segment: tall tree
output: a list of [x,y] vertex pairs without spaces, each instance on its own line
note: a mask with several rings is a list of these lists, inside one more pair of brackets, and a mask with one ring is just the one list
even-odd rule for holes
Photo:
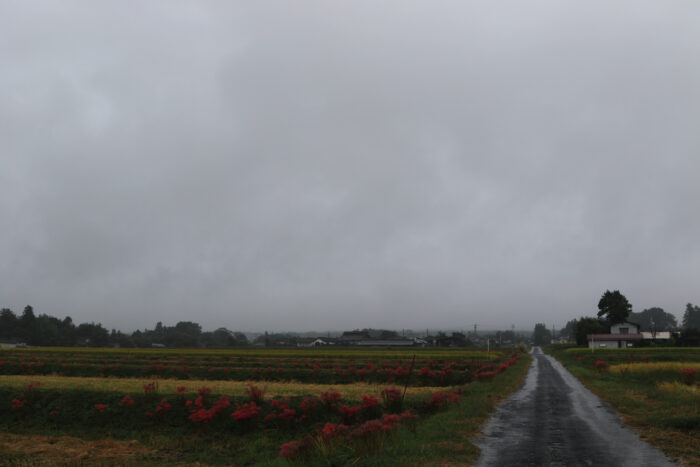
[[608,333],[610,329],[608,323],[598,318],[588,317],[582,317],[576,321],[574,328],[574,334],[577,345],[586,345],[588,341],[587,336],[590,334]]
[[12,310],[8,308],[3,308],[0,312],[0,337],[5,338],[12,338],[19,337],[16,335],[17,331],[17,327],[19,323],[18,319]]
[[653,308],[646,309],[639,313],[630,313],[627,321],[640,325],[641,331],[650,331],[654,332],[659,331],[670,331],[678,328],[676,317],[670,313],[666,313],[662,308],[656,307],[651,307]]
[[552,335],[551,331],[547,328],[545,324],[541,323],[537,323],[535,326],[533,339],[535,345],[543,345],[550,344],[552,339]]
[[617,290],[613,291],[606,290],[599,301],[598,305],[599,311],[597,316],[606,319],[611,325],[624,322],[626,321],[632,309],[632,305],[628,301],[626,297]]
[[683,329],[700,329],[700,307],[692,305],[691,303],[687,303],[683,318]]
[[565,338],[570,341],[575,339],[575,329],[577,324],[577,320],[573,318],[573,320],[568,321],[565,326],[560,332],[561,336]]
[[36,318],[33,309],[29,304],[24,309],[19,321],[19,325],[21,332],[21,337],[26,340],[26,342],[32,345],[38,345],[38,327]]

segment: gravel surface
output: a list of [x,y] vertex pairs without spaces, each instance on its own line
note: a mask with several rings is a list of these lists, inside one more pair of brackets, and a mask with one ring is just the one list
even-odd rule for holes
[[675,465],[659,451],[638,438],[637,433],[622,425],[621,419],[611,407],[589,391],[558,362],[535,347],[532,352],[533,362],[523,386],[501,405],[484,429],[484,438],[473,440],[483,451],[475,466],[671,466]]

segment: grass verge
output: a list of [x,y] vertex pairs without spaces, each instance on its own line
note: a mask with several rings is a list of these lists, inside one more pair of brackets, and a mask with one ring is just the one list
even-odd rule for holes
[[[679,368],[697,366],[698,349],[690,349],[686,352],[681,349],[642,349],[638,352],[623,353],[628,350],[596,350],[594,354],[585,349],[568,349],[554,346],[544,349],[556,358],[590,390],[602,399],[611,404],[621,415],[625,424],[635,429],[642,439],[662,450],[666,455],[690,466],[700,466],[700,400],[698,396],[698,384],[687,385],[682,383]],[[607,369],[594,366],[597,361],[610,362],[625,362]],[[634,361],[643,355],[642,362]],[[677,363],[670,363],[673,358]]]

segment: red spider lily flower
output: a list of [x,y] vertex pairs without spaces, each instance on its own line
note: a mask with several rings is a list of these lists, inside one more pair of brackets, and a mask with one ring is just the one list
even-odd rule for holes
[[322,393],[321,398],[324,403],[330,406],[335,404],[336,402],[342,398],[342,396],[340,393],[336,391],[332,388],[330,388],[328,392],[326,392]]
[[280,451],[279,456],[290,460],[295,458],[299,454],[300,445],[298,441],[293,441],[288,443],[283,444]]
[[345,420],[349,422],[353,420],[358,412],[362,409],[362,406],[354,406],[340,405],[339,410]]
[[428,402],[428,406],[432,408],[440,408],[449,402],[458,403],[461,395],[455,392],[449,392],[451,393],[443,392],[437,392],[433,394]]
[[119,403],[118,405],[121,407],[131,407],[133,404],[134,406],[134,400],[128,395],[126,395]]
[[377,397],[372,395],[363,395],[361,396],[362,400],[362,408],[367,409],[372,409],[378,405],[379,401]]
[[185,392],[186,389],[185,386],[177,386],[175,393],[177,394],[181,394]]
[[323,437],[326,438],[331,438],[335,435],[336,431],[337,431],[336,426],[329,422],[327,422],[323,429],[321,431]]
[[370,420],[364,423],[355,429],[351,432],[351,436],[357,438],[363,438],[368,436],[375,432],[382,431],[383,425],[381,421],[376,419],[374,420]]
[[392,428],[401,424],[401,418],[399,415],[393,414],[385,414],[382,418],[383,429],[388,429]]
[[281,400],[272,400],[270,401],[270,405],[274,408],[281,410],[288,409],[289,407],[289,399],[283,399]]
[[105,413],[104,412],[108,407],[108,405],[106,404],[95,404],[94,407],[97,410],[101,413]]
[[303,398],[301,405],[300,403],[300,408],[303,412],[307,412],[317,407],[318,405],[318,400],[314,398]]
[[256,417],[259,413],[259,408],[254,401],[249,403],[245,403],[243,407],[233,412],[232,416],[234,419],[239,421],[252,419]]
[[212,392],[211,388],[207,387],[202,387],[197,390],[200,397],[205,397],[211,393]]
[[26,402],[26,400],[22,400],[15,398],[11,401],[13,409],[18,409],[23,408]]
[[296,411],[293,409],[289,409],[287,408],[282,411],[278,416],[279,420],[288,421],[295,417]]
[[212,419],[214,414],[210,410],[204,409],[200,409],[193,412],[189,417],[192,421],[206,423]]
[[344,435],[348,430],[347,426],[343,424],[334,425],[328,421],[321,431],[321,435],[324,440],[330,440],[330,439]]
[[694,384],[695,377],[696,373],[696,369],[694,368],[682,368],[680,372],[680,374],[683,380],[683,383],[690,386]]

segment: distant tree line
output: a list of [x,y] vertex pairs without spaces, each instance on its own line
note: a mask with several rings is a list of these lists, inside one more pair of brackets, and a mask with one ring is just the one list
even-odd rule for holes
[[202,332],[201,326],[195,322],[183,321],[170,327],[158,322],[153,330],[134,331],[131,335],[114,330],[108,331],[99,323],[82,323],[76,326],[69,316],[62,320],[46,314],[35,315],[33,308],[27,305],[19,317],[9,308],[0,309],[0,341],[23,343],[33,346],[78,346],[101,347],[109,346],[130,347],[150,347],[154,346],[181,347],[197,347],[218,348],[244,346],[249,345],[248,339],[243,333],[230,331],[224,327],[211,332]]
[[624,295],[617,290],[611,292],[607,290],[601,298],[598,304],[599,311],[595,317],[586,316],[569,321],[561,332],[563,336],[571,340],[575,340],[578,345],[587,345],[587,335],[609,333],[611,325],[623,322],[628,322],[640,325],[640,331],[651,332],[674,331],[681,331],[680,337],[675,343],[679,345],[700,345],[700,307],[688,303],[684,312],[681,326],[679,327],[676,317],[659,307],[648,308],[638,313],[632,312],[632,306]]

